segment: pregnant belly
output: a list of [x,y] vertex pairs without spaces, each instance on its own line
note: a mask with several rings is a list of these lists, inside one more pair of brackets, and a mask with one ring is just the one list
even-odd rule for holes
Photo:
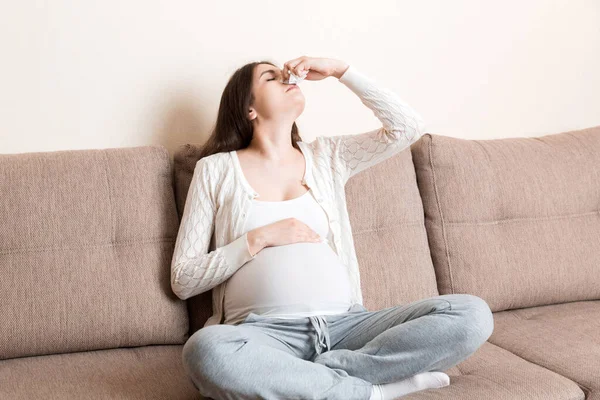
[[315,243],[301,242],[282,246],[266,247],[257,254],[255,258],[243,265],[227,282],[225,293],[226,309],[242,312],[254,311],[258,314],[275,313],[279,310],[283,312],[308,311],[312,308],[321,309],[328,306],[335,307],[350,305],[350,285],[347,269],[328,243]]

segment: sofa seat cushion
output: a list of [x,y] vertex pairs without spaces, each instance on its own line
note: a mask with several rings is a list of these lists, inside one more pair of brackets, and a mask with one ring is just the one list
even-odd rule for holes
[[[19,358],[0,361],[0,398],[20,399],[43,398],[78,399],[118,398],[137,399],[204,399],[195,388],[183,368],[181,357],[182,345],[166,346],[149,346]],[[451,378],[451,385],[440,389],[425,390],[403,397],[404,400],[436,399],[453,400],[479,400],[485,398],[500,400],[526,399],[531,400],[584,400],[584,394],[577,384],[556,373],[527,361],[487,341],[468,359],[445,371]]]
[[512,310],[495,313],[495,328],[489,341],[527,360],[567,377],[578,384],[587,395],[586,400],[600,400],[600,301],[580,301]]
[[428,399],[451,400],[479,400],[483,399],[506,400],[581,400],[585,399],[584,393],[576,383],[554,372],[520,358],[514,354],[487,341],[474,354],[454,367],[444,371],[450,378],[450,385],[439,389],[430,389],[403,396],[401,400],[419,400]]
[[203,398],[196,389],[184,371],[181,355],[183,345],[158,345],[132,348],[124,348],[18,358],[0,361],[0,399],[130,399],[168,399],[195,400]]

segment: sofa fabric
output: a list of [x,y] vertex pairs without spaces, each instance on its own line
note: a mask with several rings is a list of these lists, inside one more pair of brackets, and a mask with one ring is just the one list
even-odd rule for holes
[[512,309],[575,301],[600,299],[600,240],[599,200],[600,196],[600,127],[541,136],[482,140],[461,139],[427,133],[411,147],[424,210],[430,248],[440,293],[469,293],[484,298],[494,312]]
[[182,345],[158,345],[133,348],[125,348],[20,358],[0,361],[0,399],[20,400],[43,399],[116,399],[139,400],[186,400],[203,399],[184,370],[181,358]]
[[524,359],[553,371],[577,383],[586,395],[586,400],[600,400],[600,300],[572,302],[497,312],[494,316],[495,329],[488,341],[497,345]]
[[416,181],[411,152],[409,148],[359,173],[348,180],[345,187],[347,205],[357,257],[360,268],[364,305],[369,310],[376,310],[403,304],[438,295],[436,280],[428,244],[427,234],[425,229],[423,208]]
[[[145,346],[131,349],[116,349],[22,358],[0,361],[0,397],[15,400],[41,398],[80,399],[116,398],[139,399],[171,399],[176,400],[209,399],[200,395],[186,374],[181,363],[181,346]],[[486,398],[501,400],[525,399],[530,400],[585,400],[584,393],[578,385],[554,372],[529,362],[493,344],[487,342],[468,359],[445,371],[450,376],[451,385],[443,388],[420,391],[402,398],[408,400],[438,399],[443,400],[478,400]]]
[[173,192],[172,169],[168,152],[163,146],[61,151],[0,155],[0,190],[3,195],[0,211],[0,294],[0,360],[17,357],[154,344],[182,344],[187,340],[189,323],[185,303],[174,295],[170,287],[170,263],[178,226],[178,219]]
[[480,400],[484,399],[505,400],[586,400],[584,391],[574,382],[554,372],[523,359],[506,350],[486,341],[478,350],[465,360],[444,372],[450,377],[450,385],[437,389],[432,389],[420,391],[401,397],[402,400]]

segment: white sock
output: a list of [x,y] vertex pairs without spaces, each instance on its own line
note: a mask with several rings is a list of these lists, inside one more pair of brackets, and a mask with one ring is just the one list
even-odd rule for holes
[[429,371],[427,372],[420,373],[400,381],[383,384],[374,384],[371,396],[369,400],[393,400],[410,393],[422,390],[434,388],[440,388],[450,384],[450,379],[448,375],[443,372],[437,371]]

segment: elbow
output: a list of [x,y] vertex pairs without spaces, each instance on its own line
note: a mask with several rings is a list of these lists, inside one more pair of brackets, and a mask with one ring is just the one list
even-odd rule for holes
[[171,282],[171,287],[172,291],[179,299],[184,300],[188,299],[189,297],[183,289],[182,285],[180,285],[177,279],[177,277],[174,271],[177,269],[173,268],[172,267]]
[[172,281],[171,286],[173,292],[178,298],[182,300],[186,300],[192,297],[191,293],[188,291],[183,290],[181,286],[178,284],[173,282]]
[[389,129],[385,127],[383,129],[384,132],[392,136],[395,140],[399,141],[401,140],[404,142],[408,141],[409,145],[414,143],[418,141],[425,133],[426,125],[425,121],[418,115],[415,115],[410,124],[399,124]]
[[173,292],[178,298],[182,300],[186,300],[188,297],[180,290],[180,286],[176,283],[177,282],[171,281],[171,288]]

